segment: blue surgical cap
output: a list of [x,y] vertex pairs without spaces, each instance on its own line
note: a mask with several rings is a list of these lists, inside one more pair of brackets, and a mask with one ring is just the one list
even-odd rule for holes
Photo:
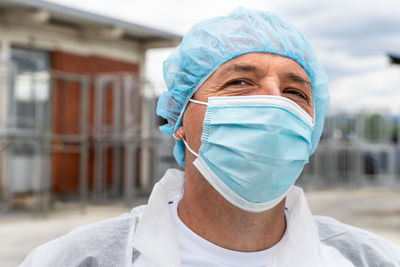
[[[157,109],[157,114],[167,120],[168,124],[161,126],[160,130],[171,137],[181,124],[184,111],[189,100],[206,79],[211,75],[224,63],[243,54],[254,52],[263,52],[281,55],[293,59],[301,65],[310,77],[313,89],[313,98],[315,111],[314,116],[315,127],[312,136],[312,148],[310,155],[315,151],[323,129],[324,120],[329,104],[329,96],[326,73],[320,64],[311,46],[300,31],[283,18],[273,13],[257,10],[251,10],[240,7],[225,17],[216,17],[201,22],[193,26],[184,37],[180,44],[164,62],[163,68],[164,78],[168,91],[164,91],[158,102]],[[176,140],[174,155],[179,165],[184,166],[184,145],[182,141]]]

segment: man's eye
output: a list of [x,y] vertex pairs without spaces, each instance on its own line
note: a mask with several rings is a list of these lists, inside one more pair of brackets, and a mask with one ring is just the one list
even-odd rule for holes
[[294,89],[287,89],[286,92],[287,93],[301,98],[305,100],[308,100],[308,98],[305,94],[298,90]]
[[244,86],[250,84],[244,80],[234,80],[229,82],[228,81],[227,86]]

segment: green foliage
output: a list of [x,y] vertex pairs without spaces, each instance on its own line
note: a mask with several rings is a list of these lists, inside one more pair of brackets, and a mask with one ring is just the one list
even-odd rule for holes
[[373,141],[377,141],[383,139],[389,133],[388,128],[389,128],[383,116],[379,114],[371,114],[366,118],[364,132],[364,136],[369,140]]

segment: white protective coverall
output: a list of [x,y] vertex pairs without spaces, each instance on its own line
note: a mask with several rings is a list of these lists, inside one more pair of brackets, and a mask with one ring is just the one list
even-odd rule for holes
[[[183,192],[184,172],[171,168],[155,186],[147,204],[133,209],[130,214],[124,214],[118,217],[78,228],[65,235],[36,248],[26,259],[21,266],[69,266],[93,266],[180,267],[179,247],[175,227],[169,203],[182,197]],[[325,267],[329,266],[342,267],[352,266],[361,267],[367,266],[400,267],[400,249],[393,244],[369,232],[343,224],[331,218],[312,215],[308,207],[303,191],[297,187],[293,187],[287,196],[286,205],[288,210],[286,233],[273,252],[272,260],[266,263],[266,267],[280,267],[284,266],[297,267]]]

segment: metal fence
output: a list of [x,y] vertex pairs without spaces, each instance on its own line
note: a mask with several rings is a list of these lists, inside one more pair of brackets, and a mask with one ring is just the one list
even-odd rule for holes
[[[80,75],[56,71],[18,71],[9,66],[7,76],[7,105],[5,120],[0,125],[0,190],[1,210],[6,211],[12,209],[15,198],[19,196],[30,196],[36,200],[33,210],[46,212],[54,199],[67,198],[80,199],[83,208],[88,201],[100,202],[114,198],[122,198],[129,204],[138,194],[147,193],[166,168],[175,164],[165,155],[165,151],[172,152],[172,142],[158,134],[155,112],[155,97],[145,95],[143,90],[149,90],[148,84],[143,83],[133,74],[124,72],[99,74],[94,76]],[[74,187],[72,181],[79,184]]]
[[370,185],[400,185],[400,141],[399,131],[400,125],[399,116],[386,114],[370,113],[372,114],[365,113],[356,115],[344,114],[332,116],[328,116],[322,138],[316,151],[306,166],[298,183],[306,187],[319,187],[347,185],[357,186]]

